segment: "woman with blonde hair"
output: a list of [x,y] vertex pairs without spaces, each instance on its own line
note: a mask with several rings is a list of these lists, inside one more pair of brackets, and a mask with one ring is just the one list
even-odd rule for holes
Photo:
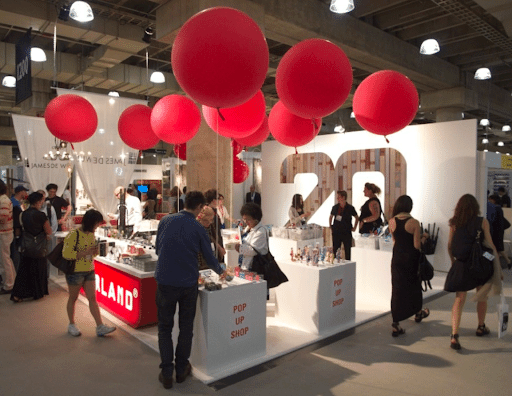
[[365,183],[364,191],[364,196],[369,198],[361,208],[361,212],[359,226],[359,232],[362,234],[370,233],[374,231],[383,224],[382,218],[381,220],[382,209],[380,201],[377,197],[381,192],[381,189],[373,183]]

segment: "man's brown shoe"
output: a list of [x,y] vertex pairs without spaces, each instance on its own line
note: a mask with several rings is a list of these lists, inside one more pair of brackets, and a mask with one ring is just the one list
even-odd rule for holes
[[181,383],[185,381],[188,376],[189,376],[191,372],[191,368],[192,368],[190,363],[188,363],[184,370],[182,374],[180,374],[176,373],[176,381],[177,383]]
[[173,384],[173,381],[171,376],[170,378],[164,377],[164,376],[162,372],[160,372],[159,377],[159,381],[164,385],[162,386],[166,389],[168,389],[172,388]]

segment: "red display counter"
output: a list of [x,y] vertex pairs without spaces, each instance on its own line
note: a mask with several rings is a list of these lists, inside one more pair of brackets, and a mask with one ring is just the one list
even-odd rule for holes
[[94,262],[95,266],[96,282],[96,295],[99,305],[132,327],[136,328],[157,323],[157,309],[155,300],[157,285],[154,276],[154,272],[146,272],[140,271],[128,265],[116,263],[102,257],[97,257]]

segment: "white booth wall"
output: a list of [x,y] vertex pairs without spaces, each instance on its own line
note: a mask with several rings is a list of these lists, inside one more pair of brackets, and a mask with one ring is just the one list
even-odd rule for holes
[[[477,120],[463,120],[443,123],[409,126],[398,132],[388,136],[389,144],[382,137],[365,131],[318,136],[309,144],[298,148],[300,153],[324,153],[336,164],[341,155],[347,151],[384,148],[393,148],[402,154],[407,163],[406,192],[414,201],[412,215],[424,223],[436,224],[440,229],[435,259],[435,270],[449,271],[450,261],[447,250],[447,240],[449,232],[448,221],[451,216],[458,200],[462,195],[468,193],[476,195],[477,160],[476,141]],[[280,183],[281,164],[288,156],[295,153],[295,149],[282,145],[276,141],[269,141],[262,144],[262,177],[263,181],[262,196],[263,224],[283,225],[287,222],[288,211],[293,194],[302,194],[305,199],[315,187],[318,179],[315,175],[296,175],[294,183]],[[321,205],[309,221],[327,227],[330,210],[335,203],[334,191]],[[354,190],[355,198],[362,193]],[[336,190],[340,186],[332,186]],[[350,202],[354,197],[349,197]]]

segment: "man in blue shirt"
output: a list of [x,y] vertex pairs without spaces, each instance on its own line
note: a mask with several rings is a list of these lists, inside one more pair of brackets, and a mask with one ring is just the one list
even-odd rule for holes
[[221,276],[224,272],[213,254],[211,243],[204,226],[195,219],[205,204],[205,197],[200,191],[193,191],[186,194],[185,209],[178,213],[165,216],[159,224],[156,242],[156,251],[158,259],[155,275],[157,286],[156,302],[158,311],[158,339],[161,359],[159,379],[167,390],[172,387],[172,377],[174,369],[174,357],[172,335],[176,305],[179,304],[179,335],[175,353],[176,375],[176,381],[181,384],[191,372],[191,366],[188,360],[191,352],[193,329],[198,293],[198,280],[199,274],[198,253],[202,253],[208,266]]
[[15,193],[11,198],[11,202],[13,203],[13,207],[17,206],[21,206],[21,202],[27,199],[28,195],[27,193],[29,190],[23,186],[19,185],[15,188],[14,193]]

